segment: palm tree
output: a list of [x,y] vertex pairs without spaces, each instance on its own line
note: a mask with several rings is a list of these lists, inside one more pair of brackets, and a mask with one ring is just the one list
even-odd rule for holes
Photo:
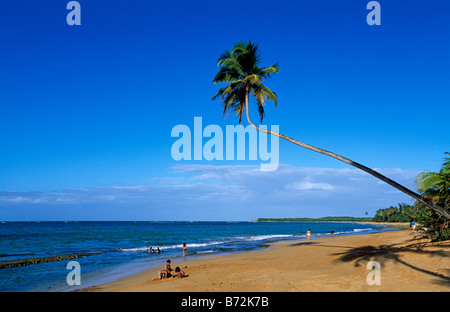
[[417,183],[419,192],[425,197],[432,201],[432,202],[437,203],[446,207],[450,207],[450,157],[445,157],[443,165],[439,172],[427,171],[420,174],[419,175],[416,181]]
[[449,211],[443,208],[392,180],[369,168],[342,156],[310,145],[274,131],[258,127],[250,119],[248,105],[250,94],[255,97],[261,124],[264,116],[264,106],[267,99],[273,101],[277,105],[277,94],[262,84],[263,80],[272,77],[269,75],[279,72],[277,63],[269,67],[260,67],[261,56],[257,45],[250,41],[247,43],[239,42],[232,49],[227,51],[219,57],[218,62],[219,70],[213,79],[213,83],[227,83],[228,85],[221,88],[212,98],[214,100],[221,96],[223,103],[223,114],[232,109],[239,118],[239,124],[241,124],[242,116],[245,110],[248,123],[257,130],[273,135],[305,148],[331,157],[353,166],[370,174],[396,188],[414,198],[438,213],[450,219],[450,215]]
[[226,51],[218,60],[219,71],[213,79],[213,83],[218,83],[225,82],[230,84],[220,89],[217,94],[213,96],[213,100],[220,96],[223,98],[224,114],[229,110],[233,110],[239,118],[239,124],[241,124],[243,111],[248,107],[248,99],[250,92],[256,100],[261,123],[264,116],[264,107],[266,98],[273,101],[277,106],[277,97],[275,93],[262,84],[263,79],[270,78],[270,74],[279,72],[277,63],[269,67],[258,67],[261,60],[261,56],[258,50],[258,46],[250,41],[247,45],[241,42],[237,43],[234,47],[232,51]]
[[[418,189],[422,196],[428,199],[432,202],[445,207],[450,207],[450,158],[444,158],[443,166],[439,172],[427,171],[420,174],[419,175],[416,181]],[[419,214],[417,216],[421,219],[420,222],[423,226],[428,228],[427,234],[434,240],[441,240],[450,239],[450,233],[448,229],[450,224],[449,220],[441,217],[443,216],[433,214],[421,209]],[[417,206],[420,208],[420,204]]]

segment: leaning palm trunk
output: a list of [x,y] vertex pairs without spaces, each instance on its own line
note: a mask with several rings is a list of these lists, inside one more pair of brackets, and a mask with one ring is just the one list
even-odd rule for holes
[[252,123],[249,116],[248,101],[248,93],[245,99],[245,106],[248,123],[253,127],[260,131],[273,135],[305,148],[331,157],[353,166],[370,174],[401,191],[414,198],[425,205],[433,210],[449,219],[450,219],[450,212],[447,210],[429,201],[425,198],[414,192],[394,181],[371,169],[367,167],[342,156],[310,145],[296,140],[277,132],[259,127]]

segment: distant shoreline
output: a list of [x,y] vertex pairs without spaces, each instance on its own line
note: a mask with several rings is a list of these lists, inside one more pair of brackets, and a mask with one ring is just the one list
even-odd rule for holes
[[[278,222],[282,223],[293,222],[321,222],[326,223],[324,222],[335,223],[344,223],[353,222],[357,223],[366,224],[378,225],[383,226],[387,228],[391,228],[391,227],[399,229],[404,230],[409,228],[409,223],[401,222],[377,222],[372,220],[372,218],[367,218],[345,217],[326,217],[324,218],[315,218],[317,219],[309,218],[259,218],[256,220],[249,221],[252,222],[261,222],[259,223],[268,222]],[[335,218],[334,220],[331,218]]]

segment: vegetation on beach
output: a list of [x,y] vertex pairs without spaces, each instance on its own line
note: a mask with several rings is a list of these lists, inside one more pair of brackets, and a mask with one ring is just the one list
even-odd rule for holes
[[[450,210],[450,157],[445,157],[440,172],[427,171],[420,174],[416,181],[418,189],[422,196],[448,210]],[[417,211],[415,216],[420,225],[420,229],[426,229],[425,234],[434,241],[448,240],[450,237],[449,220],[428,207],[417,201],[415,204]],[[450,155],[447,151],[445,154]]]
[[399,203],[397,207],[391,206],[387,208],[379,209],[377,210],[373,219],[374,222],[410,222],[415,219],[416,210],[417,210],[414,206],[408,205],[404,203]]

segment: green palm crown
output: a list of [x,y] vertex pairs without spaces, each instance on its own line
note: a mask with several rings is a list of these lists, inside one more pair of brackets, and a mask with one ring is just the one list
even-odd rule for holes
[[239,116],[239,125],[242,120],[242,115],[245,109],[245,104],[250,93],[255,98],[260,118],[261,123],[264,116],[264,106],[267,98],[272,101],[277,105],[277,95],[262,83],[264,79],[269,78],[271,74],[279,72],[278,63],[268,67],[260,67],[261,56],[257,45],[250,41],[246,44],[240,41],[232,49],[227,51],[219,57],[218,62],[219,70],[213,79],[213,83],[228,83],[228,85],[219,89],[218,93],[211,98],[214,100],[220,96],[223,101],[223,111],[224,117],[228,110],[234,111],[236,116]]

